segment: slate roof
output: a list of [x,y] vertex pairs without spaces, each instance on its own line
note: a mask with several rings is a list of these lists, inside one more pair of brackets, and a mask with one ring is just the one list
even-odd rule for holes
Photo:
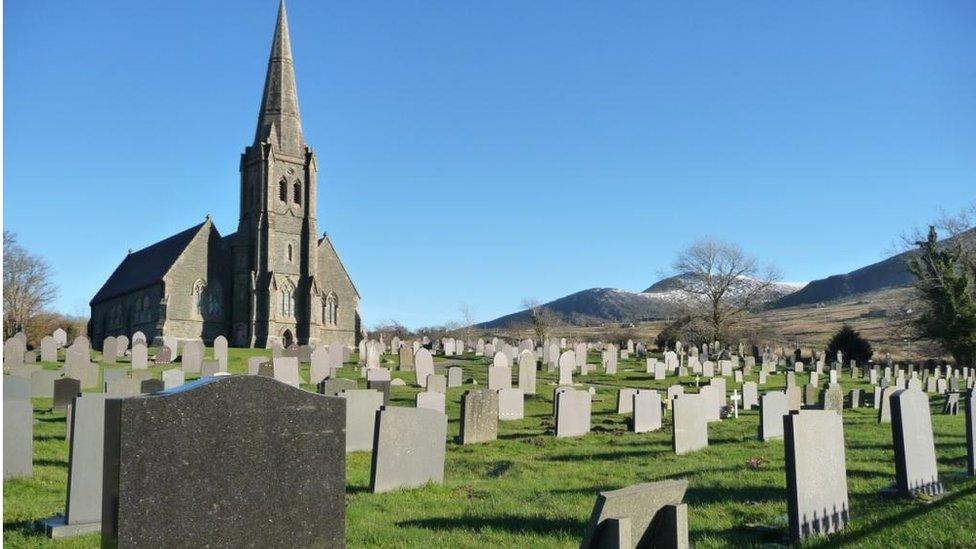
[[138,290],[159,282],[169,270],[204,224],[206,221],[147,247],[127,255],[90,302],[92,306],[112,298]]

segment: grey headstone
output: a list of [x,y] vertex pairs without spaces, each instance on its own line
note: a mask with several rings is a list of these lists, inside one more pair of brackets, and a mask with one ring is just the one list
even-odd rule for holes
[[383,395],[383,405],[385,406],[389,404],[391,388],[391,380],[367,380],[367,389],[375,390],[379,392]]
[[64,516],[54,517],[43,522],[48,536],[52,538],[60,538],[100,531],[101,525],[103,477],[103,462],[105,415],[105,395],[97,393],[85,393],[75,397],[72,403],[69,430],[72,434],[69,445],[68,486]]
[[205,350],[202,342],[198,340],[194,340],[184,342],[183,347],[183,351],[181,357],[181,366],[185,373],[200,373]]
[[423,347],[417,350],[414,356],[414,364],[416,384],[424,388],[427,380],[427,376],[434,373],[433,362],[433,358],[429,351]]
[[878,410],[878,423],[891,423],[891,403],[890,398],[898,389],[894,387],[887,387],[880,390],[880,398],[876,400],[875,405]]
[[157,351],[154,358],[154,363],[158,365],[159,364],[168,364],[172,362],[174,353],[170,348],[166,346],[161,346]]
[[309,357],[310,366],[309,371],[310,372],[309,379],[311,384],[317,384],[323,380],[331,376],[331,368],[329,365],[329,348],[322,346],[313,349]]
[[637,389],[629,388],[622,388],[617,390],[616,411],[617,414],[629,414],[633,412],[633,396],[637,393]]
[[341,391],[340,396],[345,399],[345,423],[346,435],[345,452],[364,451],[371,451],[373,447],[373,441],[376,413],[383,406],[383,394],[378,391],[367,389],[363,390],[355,389]]
[[768,392],[762,395],[760,403],[760,413],[759,440],[766,441],[779,438],[783,438],[784,434],[783,429],[783,417],[789,413],[788,402],[787,396],[785,392],[776,391],[774,392]]
[[706,398],[699,394],[683,394],[675,398],[672,404],[673,408],[672,419],[673,423],[672,444],[673,449],[677,455],[682,455],[708,446],[707,414],[706,410],[711,404]]
[[118,341],[116,337],[111,336],[104,338],[102,345],[102,358],[101,360],[103,363],[114,364],[118,357]]
[[[558,384],[561,385],[571,386],[573,382],[572,377],[573,372],[577,365],[578,359],[574,351],[564,351],[560,356],[558,362],[558,372],[559,370]],[[585,365],[585,357],[584,361],[583,365]]]
[[379,493],[402,488],[418,487],[430,483],[441,484],[443,479],[446,445],[447,417],[444,413],[424,408],[383,407],[377,414],[370,480],[370,492]]
[[471,444],[492,441],[497,439],[498,421],[498,395],[496,391],[486,390],[466,391],[462,396],[460,418],[460,444]]
[[660,394],[654,390],[641,390],[632,396],[632,408],[633,416],[631,424],[632,430],[637,433],[641,433],[655,431],[661,428],[662,424],[662,411]]
[[31,386],[30,379],[17,376],[3,375],[3,401],[21,400],[25,400],[29,402],[31,398]]
[[399,349],[399,369],[402,371],[414,371],[414,353],[411,346],[405,346]]
[[209,359],[205,359],[201,362],[200,377],[213,376],[222,370],[219,361]]
[[54,382],[58,379],[62,377],[62,372],[55,370],[39,370],[31,373],[31,393],[33,398],[54,398]]
[[750,381],[742,384],[742,410],[750,410],[759,405],[758,388],[757,383]]
[[970,476],[976,476],[976,390],[968,389],[966,399],[966,412],[965,416],[966,432],[967,466],[967,474]]
[[140,381],[140,392],[143,394],[151,394],[160,392],[165,389],[165,385],[163,381],[158,379],[148,379]]
[[45,336],[41,341],[41,356],[40,360],[44,362],[57,362],[58,358],[58,345],[55,339],[51,336]]
[[347,390],[356,390],[358,385],[356,381],[342,378],[329,378],[317,384],[317,393],[329,396],[340,396],[340,393]]
[[416,407],[430,409],[445,413],[445,408],[446,398],[444,393],[428,391],[423,391],[416,394]]
[[928,396],[919,390],[897,390],[890,396],[892,432],[895,455],[896,485],[898,491],[905,494],[924,493],[930,495],[940,495],[944,490],[938,478],[938,473]]
[[[512,387],[511,379],[512,375],[511,368],[503,365],[496,365],[488,368],[488,388],[492,390],[498,390]],[[495,356],[500,356],[504,357],[503,353],[499,353]]]
[[447,385],[447,381],[444,375],[438,374],[433,374],[428,376],[426,385],[427,391],[446,393]]
[[829,386],[827,390],[824,391],[823,398],[823,409],[833,411],[837,413],[843,413],[844,394],[840,385],[835,384]]
[[21,477],[31,477],[33,473],[33,408],[30,400],[19,399],[9,400],[5,398],[3,402],[3,476],[4,480]]
[[272,365],[275,379],[282,382],[297,388],[301,385],[301,381],[297,356],[285,356],[272,359]]
[[594,506],[580,547],[584,549],[614,547],[664,547],[680,549],[689,549],[687,514],[687,507],[682,503],[688,484],[687,480],[681,479],[639,484],[616,490],[600,493]]
[[839,531],[845,528],[849,522],[849,510],[843,426],[841,415],[828,410],[804,410],[783,416],[784,427],[788,513],[790,539],[795,542],[817,535],[823,535]]
[[175,368],[162,371],[162,379],[164,386],[164,390],[168,390],[179,386],[185,383],[185,374],[181,369]]
[[105,393],[112,397],[126,397],[137,396],[141,394],[141,380],[124,377],[117,379],[113,379],[105,383]]
[[504,421],[524,419],[524,394],[522,390],[518,388],[506,388],[498,391],[499,412],[498,419]]
[[270,359],[268,357],[261,356],[249,357],[247,362],[248,366],[248,375],[258,375],[258,372],[261,365],[266,363],[270,363]]
[[345,545],[345,506],[344,407],[342,401],[293,388],[259,376],[206,377],[157,396],[106,400],[103,489],[102,544],[124,547],[340,547]]
[[555,434],[557,438],[582,436],[589,433],[591,428],[591,417],[592,395],[587,391],[567,390],[559,393],[555,398],[556,414],[556,423]]
[[106,369],[102,371],[103,377],[103,382],[107,383],[115,380],[122,379],[127,377],[127,371],[119,369]]
[[456,366],[448,368],[447,373],[447,388],[460,387],[462,384],[462,380],[463,372],[461,367]]
[[135,370],[143,370],[148,368],[148,349],[145,343],[141,342],[138,342],[133,344],[131,352],[131,367]]
[[536,373],[537,357],[533,351],[522,351],[519,356],[518,373],[518,387],[522,390],[524,394],[531,395],[536,394]]

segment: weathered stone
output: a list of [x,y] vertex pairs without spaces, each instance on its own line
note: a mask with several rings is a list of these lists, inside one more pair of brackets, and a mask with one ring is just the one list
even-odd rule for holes
[[706,409],[712,405],[703,395],[684,394],[676,397],[672,403],[673,411],[672,415],[673,425],[672,447],[677,455],[682,455],[708,446],[707,413]]
[[416,394],[416,407],[430,409],[444,413],[445,411],[446,397],[444,393],[435,392],[429,391],[423,391]]
[[115,364],[118,356],[118,341],[116,337],[111,336],[104,338],[102,345],[102,356],[101,361],[104,363]]
[[506,388],[498,391],[498,407],[499,405],[498,420],[507,421],[523,419],[524,415],[524,394],[522,390],[518,388]]
[[164,390],[168,390],[182,385],[185,381],[185,373],[180,369],[174,369],[176,368],[162,371],[162,379],[164,386]]
[[600,492],[592,511],[580,548],[594,548],[617,547],[631,549],[635,547],[664,547],[682,549],[690,548],[688,536],[687,507],[682,503],[688,484],[688,480],[668,480],[650,483],[643,483],[612,491]]
[[219,361],[215,360],[208,359],[204,359],[201,363],[200,376],[203,377],[209,376],[213,376],[222,371]]
[[850,392],[850,409],[856,409],[860,407],[861,393],[861,389],[852,389]]
[[427,379],[426,387],[428,391],[438,392],[443,394],[446,393],[447,383],[445,376],[438,374],[430,374]]
[[633,412],[633,396],[637,393],[637,389],[629,388],[622,388],[617,390],[616,409],[616,414],[629,414]]
[[384,407],[377,415],[370,481],[370,492],[379,493],[402,488],[414,488],[430,483],[441,484],[443,479],[446,444],[447,417],[443,412],[422,408]]
[[497,440],[498,414],[499,403],[497,391],[481,390],[479,391],[467,391],[462,396],[460,418],[460,444],[470,444]]
[[447,387],[460,387],[462,384],[462,380],[463,372],[461,367],[455,366],[447,369]]
[[970,476],[976,476],[976,390],[970,388],[966,393],[966,412],[965,416],[966,432],[967,466],[966,472]]
[[74,399],[81,391],[81,385],[79,380],[65,377],[65,378],[56,379],[53,383],[53,396],[54,400],[53,409],[56,411],[66,411]]
[[126,377],[112,378],[105,382],[105,392],[108,396],[117,397],[126,397],[137,396],[141,394],[141,380]]
[[338,394],[345,399],[345,429],[346,433],[345,446],[345,452],[364,451],[371,451],[373,447],[373,441],[376,413],[383,405],[383,394],[379,391],[367,389],[363,390],[355,389],[347,389]]
[[151,394],[160,392],[165,390],[165,385],[163,381],[158,379],[147,379],[140,382],[140,392],[143,394]]
[[564,385],[571,386],[573,382],[572,377],[573,372],[576,367],[578,361],[576,353],[573,351],[564,351],[560,356],[558,362],[558,368],[559,372],[558,381],[558,385]]
[[414,356],[414,363],[416,384],[426,389],[426,382],[429,375],[434,374],[433,358],[430,352],[424,348],[419,348]]
[[641,433],[655,431],[661,428],[662,424],[662,411],[660,394],[654,390],[641,390],[632,395],[632,410],[633,416],[631,424],[631,429],[637,433]]
[[702,410],[707,422],[721,421],[721,412],[722,406],[719,393],[719,387],[714,385],[701,386],[699,390],[700,401],[703,407]]
[[742,384],[742,410],[750,410],[759,405],[758,388],[757,383],[749,381]]
[[202,342],[197,340],[183,342],[183,351],[181,357],[181,366],[185,373],[200,373],[205,350]]
[[783,416],[787,415],[790,411],[788,407],[788,399],[785,392],[776,391],[774,392],[768,392],[762,395],[760,403],[760,414],[759,439],[763,441],[767,441],[784,437],[783,425]]
[[103,491],[102,543],[111,546],[152,547],[306,547],[311,546],[340,547],[345,545],[345,505],[344,410],[342,401],[291,388],[258,376],[205,377],[160,396],[106,400]]
[[843,413],[844,396],[843,391],[840,385],[834,384],[835,385],[830,385],[823,395],[823,409],[833,411],[837,413]]
[[3,375],[3,401],[22,400],[30,401],[31,397],[31,385],[29,379],[17,376]]
[[943,490],[938,474],[928,396],[924,392],[913,390],[896,390],[890,397],[892,431],[895,454],[896,484],[898,491],[905,494],[924,493],[930,495],[940,495]]
[[154,357],[154,363],[158,365],[161,364],[167,364],[171,363],[173,359],[174,353],[168,346],[163,346],[158,349]]
[[790,539],[797,542],[809,537],[837,532],[845,528],[849,522],[849,510],[843,426],[841,416],[828,410],[805,410],[783,416],[787,483],[787,496]]
[[45,336],[41,341],[41,361],[46,362],[57,362],[58,358],[58,345],[55,339],[51,336]]
[[[511,379],[512,377],[511,368],[504,365],[496,365],[488,368],[488,388],[492,390],[497,390],[511,388],[512,386]],[[498,353],[496,357],[505,355]]]
[[535,353],[531,351],[522,351],[519,356],[518,371],[518,386],[523,392],[523,394],[532,395],[536,394],[536,375],[537,357]]
[[891,407],[890,398],[898,389],[894,387],[887,387],[880,390],[880,398],[876,398],[875,406],[878,408],[878,423],[891,423]]
[[284,357],[272,358],[272,365],[275,379],[282,382],[297,388],[300,387],[301,381],[299,370],[299,365],[297,357]]
[[591,403],[592,395],[587,391],[567,390],[559,393],[555,398],[556,414],[556,421],[555,436],[561,438],[582,436],[590,432],[591,424]]
[[786,387],[785,393],[787,398],[788,411],[798,411],[802,408],[801,391],[798,386]]
[[106,394],[85,393],[76,396],[71,405],[69,446],[68,485],[64,516],[53,517],[42,522],[50,538],[60,538],[100,531],[102,507],[103,464],[105,403]]
[[[31,477],[33,473],[33,408],[30,399],[6,399],[6,389],[3,404],[3,480],[22,477]],[[9,377],[5,376],[4,382],[10,381]]]
[[57,370],[37,370],[30,375],[31,383],[31,393],[33,398],[54,398],[54,384],[56,380],[62,377],[62,373]]
[[374,380],[370,381],[367,381],[367,389],[375,390],[379,392],[383,395],[383,405],[385,406],[389,404],[391,388],[391,382],[388,380]]

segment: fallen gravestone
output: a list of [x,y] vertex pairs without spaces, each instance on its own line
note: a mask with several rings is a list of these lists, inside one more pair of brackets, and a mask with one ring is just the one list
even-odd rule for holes
[[385,407],[377,413],[370,479],[370,492],[379,493],[402,488],[414,488],[430,483],[442,484],[446,449],[447,416],[443,412],[422,408]]
[[616,490],[601,492],[597,498],[580,547],[585,549],[608,548],[662,547],[684,549],[689,548],[687,506],[682,501],[688,486],[688,481],[682,479],[639,484]]
[[[102,543],[108,546],[155,547],[340,547],[345,545],[345,505],[344,406],[340,400],[305,392],[259,376],[205,377],[162,395],[106,401],[102,517]],[[186,421],[204,417],[206,421]]]

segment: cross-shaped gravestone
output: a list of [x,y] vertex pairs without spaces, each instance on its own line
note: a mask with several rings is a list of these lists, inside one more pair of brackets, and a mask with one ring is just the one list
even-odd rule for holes
[[695,379],[696,387],[697,389],[699,386],[700,376],[696,375]]
[[733,404],[734,417],[738,419],[738,403],[740,399],[741,401],[741,397],[736,390],[734,390],[733,395],[729,398],[732,400]]

